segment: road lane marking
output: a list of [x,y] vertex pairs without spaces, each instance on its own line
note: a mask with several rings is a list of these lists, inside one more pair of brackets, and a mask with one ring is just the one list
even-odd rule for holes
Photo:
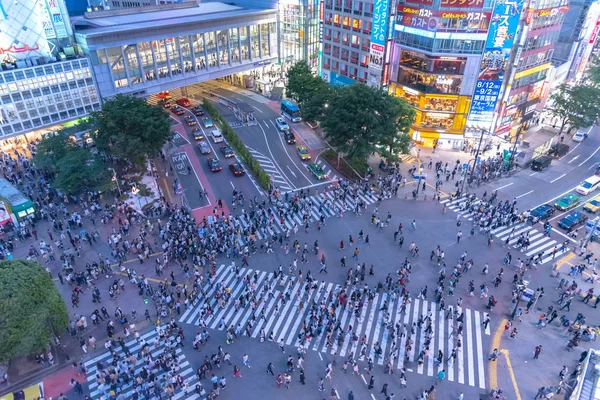
[[288,164],[287,167],[291,174],[296,178],[297,178],[297,176],[292,170]]
[[521,397],[519,389],[517,384],[515,375],[512,366],[509,355],[509,351],[505,349],[503,349],[499,351],[505,356],[508,369],[515,393],[516,398],[517,400],[521,400]]
[[551,183],[553,183],[557,181],[567,175],[565,174],[564,174],[560,176],[550,182]]
[[589,157],[582,162],[583,163],[578,164],[578,166],[582,166],[584,164],[589,160],[599,151],[600,151],[600,145]]
[[[577,148],[581,143],[581,142],[579,143],[570,150],[566,155],[567,156]],[[574,158],[574,159],[578,157],[579,155]]]
[[580,155],[577,155],[573,157],[568,163],[569,164],[573,162],[574,161],[579,158]]
[[535,171],[537,172],[533,172],[533,173],[529,175],[530,177],[535,175],[540,171]]
[[528,192],[523,194],[516,197],[516,199],[518,199],[534,192],[534,190],[532,190]]
[[257,107],[253,105],[253,109],[254,108],[261,113],[265,113]]
[[[491,390],[498,389],[498,373],[497,358],[496,361],[489,361],[489,386]],[[494,349],[499,349],[504,329],[504,327],[508,321],[507,319],[503,319],[498,326],[494,334],[494,335],[490,351],[490,355]]]
[[592,164],[588,169],[589,170],[595,167],[598,163],[599,162],[596,162]]
[[512,185],[513,185],[514,182],[510,182],[512,183],[509,183],[501,187],[494,189],[495,190],[500,190]]

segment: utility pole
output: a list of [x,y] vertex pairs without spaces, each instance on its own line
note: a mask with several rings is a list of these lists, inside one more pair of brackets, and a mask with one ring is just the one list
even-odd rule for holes
[[[483,139],[484,133],[485,132],[482,128],[481,131],[479,143],[476,151],[475,158],[475,162],[471,170],[469,177],[470,180],[472,181],[473,176],[475,168],[479,155]],[[465,175],[465,180],[467,177],[467,175]]]
[[522,124],[518,129],[515,138],[515,142],[511,151],[511,154],[509,160],[508,169],[506,170],[510,171],[512,168],[514,161],[516,150],[517,145],[519,138],[521,135],[523,128]]

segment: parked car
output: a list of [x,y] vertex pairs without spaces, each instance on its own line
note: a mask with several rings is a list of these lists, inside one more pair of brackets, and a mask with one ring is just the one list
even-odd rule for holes
[[564,217],[558,222],[558,226],[568,232],[570,232],[578,226],[584,224],[588,218],[588,216],[580,212],[573,212],[568,215]]
[[552,159],[552,157],[547,155],[542,155],[533,160],[531,164],[531,169],[535,171],[541,171],[546,168],[550,166]]
[[222,168],[219,163],[219,161],[215,158],[208,158],[207,161],[207,163],[212,172],[218,172],[222,170]]
[[569,210],[575,207],[579,204],[581,200],[579,196],[573,193],[572,193],[560,199],[555,203],[555,207],[559,210],[564,211]]
[[184,97],[185,98],[181,98],[176,101],[177,104],[183,107],[188,107],[192,104],[191,103],[188,99]]
[[229,163],[229,167],[232,172],[233,172],[234,176],[242,176],[245,174],[245,170],[244,169],[239,162],[236,161],[234,162]]
[[232,148],[228,145],[223,145],[225,146],[221,146],[220,149],[223,154],[225,158],[233,157],[235,154]]
[[319,180],[324,179],[328,176],[327,175],[326,173],[320,165],[316,163],[311,163],[307,164],[307,167],[312,174]]
[[570,148],[568,145],[561,143],[553,144],[546,154],[555,158],[559,158],[562,157],[568,153]]

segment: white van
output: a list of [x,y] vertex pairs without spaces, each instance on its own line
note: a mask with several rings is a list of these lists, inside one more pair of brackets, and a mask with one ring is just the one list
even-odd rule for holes
[[224,141],[224,139],[220,130],[216,129],[211,132],[212,138],[214,143],[220,143]]
[[588,178],[577,187],[576,187],[575,191],[580,194],[585,195],[587,195],[597,189],[600,184],[600,177],[596,175],[595,175]]

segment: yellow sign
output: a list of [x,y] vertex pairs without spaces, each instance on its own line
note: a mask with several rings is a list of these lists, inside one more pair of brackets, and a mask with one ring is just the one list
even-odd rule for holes
[[541,65],[516,73],[514,78],[515,80],[544,70],[552,66],[552,63],[546,63]]

